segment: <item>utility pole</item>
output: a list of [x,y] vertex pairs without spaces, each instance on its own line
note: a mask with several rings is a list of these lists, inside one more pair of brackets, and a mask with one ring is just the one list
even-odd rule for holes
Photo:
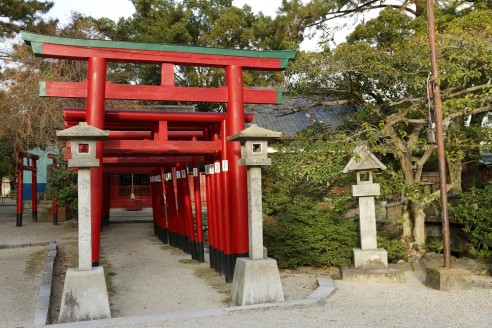
[[434,0],[427,0],[428,33],[430,49],[431,49],[431,62],[432,76],[431,85],[433,98],[436,129],[436,135],[439,171],[441,209],[442,217],[442,231],[444,259],[444,267],[450,268],[450,242],[449,219],[448,210],[447,187],[446,167],[444,143],[444,136],[442,120],[442,110],[441,95],[439,83],[439,75],[437,55],[436,34],[435,30],[434,7]]

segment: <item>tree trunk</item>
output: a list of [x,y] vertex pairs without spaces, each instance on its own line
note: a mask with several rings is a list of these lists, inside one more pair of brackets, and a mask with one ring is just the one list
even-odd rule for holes
[[407,204],[405,204],[403,208],[402,219],[402,232],[401,241],[406,244],[410,245],[413,239],[412,236],[412,230],[411,217],[409,209]]
[[423,15],[426,11],[426,0],[416,0],[414,1],[415,5],[416,17],[419,17]]
[[462,191],[462,173],[463,169],[462,162],[460,161],[454,161],[446,157],[449,175],[449,180],[448,184],[452,184],[453,186],[454,187],[450,190],[454,193],[461,193]]
[[412,215],[414,223],[413,230],[414,244],[414,248],[420,253],[424,250],[426,238],[425,231],[425,218],[426,216],[424,211],[424,207],[422,203],[415,202],[411,202],[410,205]]
[[[424,251],[425,239],[425,216],[423,204],[416,202],[408,201],[404,208],[402,228],[403,228],[402,237],[402,241],[409,245],[409,255],[417,255]],[[414,171],[412,167],[412,152],[409,150],[399,159],[404,177],[405,183],[410,184],[417,182],[415,180]]]

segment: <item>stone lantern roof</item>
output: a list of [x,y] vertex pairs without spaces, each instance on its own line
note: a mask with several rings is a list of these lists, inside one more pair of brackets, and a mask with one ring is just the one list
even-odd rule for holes
[[57,138],[66,140],[75,139],[81,139],[102,140],[109,138],[109,131],[99,129],[87,124],[87,122],[80,122],[79,124],[70,128],[56,132]]
[[228,141],[239,141],[241,142],[259,140],[265,140],[276,139],[282,137],[282,132],[278,132],[262,128],[255,124],[251,124],[249,127],[239,132],[232,136],[228,137]]
[[386,166],[373,155],[368,149],[367,145],[360,145],[355,148],[354,152],[354,156],[353,156],[345,167],[342,172],[345,173],[353,171],[368,171],[376,169],[386,170]]

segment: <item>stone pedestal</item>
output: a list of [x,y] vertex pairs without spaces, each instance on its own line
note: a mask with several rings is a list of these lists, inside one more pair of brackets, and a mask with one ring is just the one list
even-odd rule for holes
[[111,318],[109,302],[103,268],[97,267],[89,270],[68,269],[66,274],[58,323],[62,323]]
[[387,252],[384,248],[370,249],[365,249],[353,248],[354,256],[354,267],[363,269],[364,268],[388,268]]
[[342,266],[341,271],[342,279],[346,281],[366,282],[389,283],[405,283],[405,276],[403,272],[399,269],[387,268],[360,268],[356,269],[352,267],[348,266]]
[[276,260],[270,258],[258,259],[253,260],[248,258],[237,258],[236,263],[232,287],[232,302],[236,305],[244,305],[259,304],[273,302],[281,302],[285,300]]
[[437,267],[433,267],[431,268],[427,268],[426,275],[426,286],[435,289],[443,291],[456,291],[467,290],[471,289],[472,281],[470,272],[465,270],[455,268]]

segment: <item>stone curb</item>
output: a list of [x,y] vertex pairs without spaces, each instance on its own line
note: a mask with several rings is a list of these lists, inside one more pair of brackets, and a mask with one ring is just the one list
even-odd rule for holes
[[35,243],[22,243],[4,244],[0,244],[0,249],[1,249],[20,248],[36,246],[46,246],[50,244],[51,243],[45,242],[37,242]]
[[326,300],[332,295],[336,288],[333,279],[329,278],[317,278],[319,287],[305,299],[281,302],[241,306],[222,308],[214,308],[175,312],[141,316],[114,318],[110,319],[88,321],[51,325],[48,327],[114,327],[128,325],[147,323],[157,323],[163,321],[169,321],[183,319],[187,319],[227,315],[231,313],[247,311],[283,308],[304,308],[315,305],[322,306],[326,304]]
[[35,327],[42,327],[48,324],[49,320],[50,301],[52,289],[53,274],[55,258],[57,254],[57,242],[50,242],[47,247],[48,253],[45,259],[43,267],[43,271],[41,275],[41,282],[39,290],[37,305],[35,313],[34,324]]

